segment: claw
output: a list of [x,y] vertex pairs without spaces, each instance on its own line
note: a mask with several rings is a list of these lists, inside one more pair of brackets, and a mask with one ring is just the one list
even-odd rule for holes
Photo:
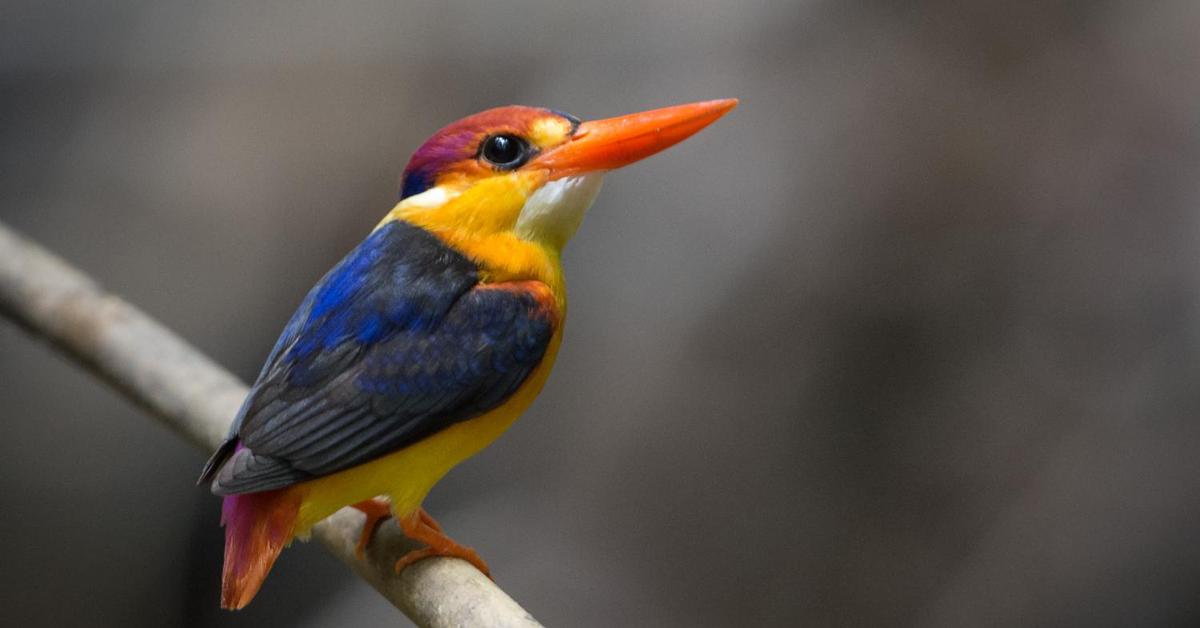
[[411,516],[400,519],[400,525],[406,536],[426,544],[428,547],[411,551],[398,560],[395,566],[396,573],[421,560],[435,556],[443,556],[459,558],[470,563],[485,575],[491,578],[490,570],[486,564],[473,549],[459,544],[444,534],[440,525],[422,508]]

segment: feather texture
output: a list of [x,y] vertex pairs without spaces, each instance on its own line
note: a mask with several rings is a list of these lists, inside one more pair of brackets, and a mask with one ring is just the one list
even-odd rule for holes
[[230,433],[238,446],[221,448],[208,467],[214,493],[225,495],[275,490],[361,464],[413,443],[454,423],[473,418],[505,402],[541,360],[559,321],[553,294],[543,285],[534,281],[491,285],[479,284],[477,267],[429,233],[399,220],[383,225],[333,269],[309,294],[279,340]]
[[300,499],[284,491],[271,491],[246,495],[230,495],[223,499],[222,518],[226,536],[222,584],[222,607],[228,609],[241,609],[254,597],[279,554],[291,540]]

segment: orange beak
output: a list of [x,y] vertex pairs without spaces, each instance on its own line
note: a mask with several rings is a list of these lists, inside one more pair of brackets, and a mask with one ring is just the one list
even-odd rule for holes
[[594,121],[583,122],[567,142],[543,153],[534,159],[529,165],[548,169],[551,180],[579,174],[616,169],[648,157],[685,139],[707,126],[738,105],[738,99],[721,99],[681,105]]

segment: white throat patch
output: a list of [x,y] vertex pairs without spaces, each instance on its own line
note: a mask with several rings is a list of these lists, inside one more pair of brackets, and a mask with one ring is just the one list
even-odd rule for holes
[[574,234],[580,225],[586,211],[593,203],[600,189],[604,173],[597,172],[550,181],[537,190],[527,199],[518,219],[515,231],[518,236],[527,240],[544,242],[561,248]]

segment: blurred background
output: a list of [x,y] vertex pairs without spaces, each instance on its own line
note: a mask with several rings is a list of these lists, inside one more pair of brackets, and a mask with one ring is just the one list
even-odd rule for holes
[[[451,533],[488,559],[500,584],[547,626],[1192,626],[1200,623],[1200,46],[1200,4],[1185,0],[1157,2],[768,1],[440,2],[80,3],[7,0],[0,21],[0,219],[46,245],[158,318],[246,380],[253,377],[288,316],[312,283],[367,233],[395,201],[398,175],[412,150],[441,125],[492,105],[543,104],[589,119],[700,99],[740,96],[742,107],[694,139],[629,170],[615,173],[565,256],[573,303],[562,354],[544,395],[504,439],[445,478],[426,504]],[[192,484],[205,458],[72,364],[7,324],[0,325],[0,623],[7,625],[132,626],[397,625],[400,614],[315,545],[287,550],[252,606],[236,615],[217,610],[221,542],[217,500]]]

